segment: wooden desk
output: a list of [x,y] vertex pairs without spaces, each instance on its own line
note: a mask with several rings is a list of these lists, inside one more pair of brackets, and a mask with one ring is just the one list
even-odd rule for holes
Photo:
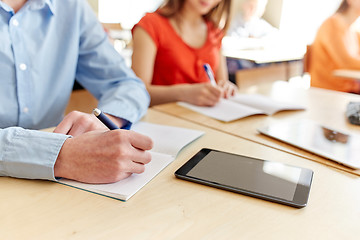
[[[0,239],[7,239],[157,239],[323,239],[358,239],[360,216],[360,179],[353,176],[311,161],[273,149],[155,111],[150,109],[144,120],[150,122],[197,129],[205,131],[205,135],[181,151],[177,159],[126,203],[48,181],[24,180],[4,177],[0,178],[1,197],[0,202]],[[302,209],[297,209],[177,179],[174,176],[174,172],[195,153],[203,147],[209,147],[235,153],[282,162],[313,169],[315,173],[308,206]]]
[[263,39],[225,37],[222,42],[223,46],[223,50],[222,51],[224,56],[232,58],[248,60],[253,61],[258,64],[266,63],[287,62],[287,61],[302,60],[306,51],[306,47],[302,44],[293,44],[289,45],[289,41],[278,39],[267,40]]
[[307,109],[304,111],[286,111],[277,113],[272,116],[261,115],[244,118],[229,123],[225,123],[197,113],[173,103],[155,106],[154,109],[184,119],[206,126],[249,140],[304,157],[347,171],[360,175],[360,170],[355,171],[351,169],[310,153],[272,139],[257,133],[257,128],[266,125],[283,121],[289,121],[297,119],[311,119],[324,125],[346,132],[360,133],[360,127],[349,124],[345,115],[346,106],[349,101],[360,101],[360,96],[358,95],[327,90],[318,88],[304,89],[293,87],[288,83],[283,81],[279,81],[272,84],[264,84],[252,87],[241,92],[250,93],[259,93],[280,101],[293,101],[304,105]]
[[288,50],[279,51],[276,49],[267,50],[261,49],[257,49],[255,50],[239,50],[223,51],[224,56],[232,58],[242,59],[246,60],[253,61],[258,64],[268,63],[285,62],[298,60],[302,60],[304,56],[305,52],[301,51],[292,52],[286,51]]

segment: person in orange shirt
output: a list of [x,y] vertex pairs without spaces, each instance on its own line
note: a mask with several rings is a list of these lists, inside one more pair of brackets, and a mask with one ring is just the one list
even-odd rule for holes
[[[146,85],[151,97],[151,105],[155,105],[169,102],[182,101],[201,106],[213,106],[223,97],[227,98],[235,93],[236,86],[229,81],[225,59],[221,52],[221,42],[228,24],[230,11],[231,0],[167,0],[158,10],[152,13],[148,13],[132,28],[133,40],[132,68],[138,77],[142,79]],[[207,62],[215,73],[216,85],[211,84],[203,66]]]
[[318,31],[317,35],[311,47],[311,52],[309,58],[309,72],[311,76],[311,86],[340,91],[355,93],[360,93],[360,80],[338,77],[333,75],[333,71],[337,69],[347,69],[360,70],[360,33],[353,28],[354,22],[360,15],[360,0],[343,0],[340,6],[336,12],[322,24]]

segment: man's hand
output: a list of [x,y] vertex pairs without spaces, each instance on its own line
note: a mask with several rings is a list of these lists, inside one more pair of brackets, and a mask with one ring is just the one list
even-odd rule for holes
[[[86,132],[96,130],[108,130],[108,128],[98,119],[92,114],[83,113],[78,111],[73,111],[66,115],[63,120],[54,130],[55,133],[60,133],[75,136],[77,136]],[[120,119],[108,114],[106,114],[111,120],[121,128],[124,124],[124,120]]]
[[60,133],[74,136],[78,136],[89,131],[100,130],[108,130],[106,126],[92,114],[83,113],[78,111],[73,111],[66,115],[59,125],[54,129],[54,133]]
[[152,140],[148,137],[132,131],[124,130],[114,130],[112,131],[92,131],[67,139],[59,153],[58,158],[55,164],[54,171],[55,177],[62,177],[75,180],[80,182],[91,183],[110,183],[119,181],[129,176],[133,173],[142,173],[145,169],[144,164],[151,162],[151,157],[150,153],[146,151],[151,149],[153,145]]
[[[74,137],[66,140],[61,149],[55,164],[54,169],[55,177],[62,177],[88,183],[105,183],[116,182],[129,176],[133,173],[142,173],[145,169],[144,164],[151,162],[151,155],[145,150],[150,150],[153,145],[152,140],[148,137],[132,131],[124,130],[117,130],[109,131],[103,123],[93,115],[75,111],[68,114],[59,125],[55,128],[54,132],[71,135]],[[120,128],[123,124],[121,119],[109,116]]]

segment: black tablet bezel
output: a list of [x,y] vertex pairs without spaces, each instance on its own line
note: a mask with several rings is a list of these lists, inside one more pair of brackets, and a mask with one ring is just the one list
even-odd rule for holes
[[[206,180],[193,177],[186,174],[194,167],[208,154],[212,151],[229,154],[236,155],[236,154],[229,153],[213,149],[203,148],[190,159],[175,172],[175,176],[178,178],[198,183],[205,185],[238,193],[274,202],[283,204],[294,207],[299,208],[305,207],[307,204],[311,186],[313,174],[312,170],[295,166],[289,165],[287,166],[295,167],[301,169],[301,173],[294,195],[293,200],[291,201],[284,199],[255,192],[220,184],[216,182],[211,182]],[[242,155],[237,155],[256,161],[269,161],[250,157]]]

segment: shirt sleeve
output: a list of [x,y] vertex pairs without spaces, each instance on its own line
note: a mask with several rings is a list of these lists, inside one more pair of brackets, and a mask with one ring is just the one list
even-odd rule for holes
[[91,9],[85,1],[79,1],[83,2],[82,11],[79,21],[80,31],[79,56],[76,78],[81,84],[99,100],[99,107],[102,111],[126,120],[132,123],[136,122],[145,114],[150,102],[150,97],[143,83],[133,72],[130,68],[126,66],[125,61],[111,44],[104,30]]
[[54,171],[54,165],[61,148],[66,139],[71,136],[60,134],[30,130],[26,130],[19,127],[12,127],[4,129],[0,129],[0,176],[7,176],[19,178],[52,180],[55,180]]

